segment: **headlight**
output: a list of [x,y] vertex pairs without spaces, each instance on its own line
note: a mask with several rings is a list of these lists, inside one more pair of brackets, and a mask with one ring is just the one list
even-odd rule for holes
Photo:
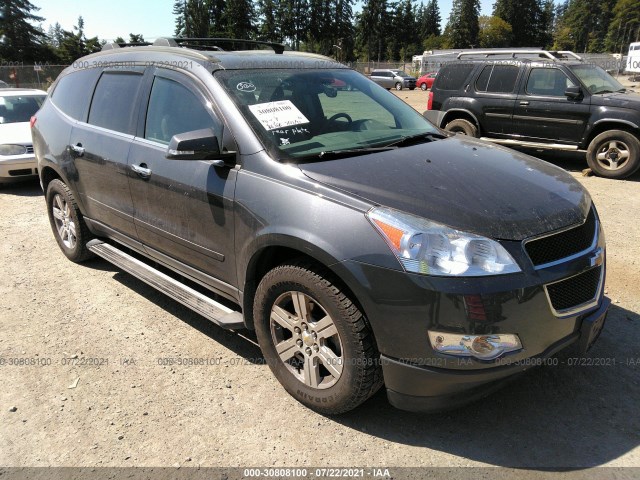
[[21,155],[27,153],[27,147],[20,145],[9,144],[0,145],[0,155],[8,156],[11,155]]
[[450,276],[479,276],[512,273],[522,271],[506,250],[496,241],[477,235],[460,231],[426,219],[385,207],[376,207],[367,213],[367,217],[386,241],[405,269],[411,272],[433,275]]

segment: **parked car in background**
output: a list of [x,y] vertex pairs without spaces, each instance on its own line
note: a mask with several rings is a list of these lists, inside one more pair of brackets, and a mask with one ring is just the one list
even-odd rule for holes
[[627,177],[640,169],[640,96],[628,90],[599,66],[582,61],[580,57],[571,52],[527,51],[518,50],[511,56],[504,58],[509,52],[487,51],[459,53],[458,61],[450,63],[441,68],[430,91],[425,116],[438,126],[446,130],[489,140],[495,143],[521,148],[573,151],[585,151],[588,164],[594,173],[600,176],[619,179]]
[[0,90],[0,184],[9,183],[37,177],[37,168],[32,141],[29,120],[38,110],[46,97],[46,92],[40,90],[30,89],[9,88]]
[[6,82],[2,80],[0,80],[0,89],[7,88],[11,88],[11,86]]
[[416,87],[417,87],[424,91],[431,88],[435,79],[437,75],[437,72],[432,72],[424,75],[418,78],[416,83]]
[[[51,229],[61,251],[72,261],[81,262],[97,254],[224,328],[253,330],[272,373],[295,399],[323,414],[337,414],[357,407],[384,385],[391,404],[409,410],[451,409],[488,393],[505,380],[545,361],[573,343],[586,353],[602,330],[610,301],[604,296],[605,240],[597,211],[587,191],[564,170],[524,154],[483,141],[440,131],[406,103],[357,72],[321,56],[285,50],[282,44],[265,44],[275,51],[233,51],[234,39],[156,39],[156,46],[114,48],[80,59],[62,73],[31,125]],[[53,277],[50,286],[65,295],[70,287]],[[246,401],[262,401],[272,407],[273,399],[254,399],[248,391]],[[263,46],[264,42],[239,42]]]
[[372,71],[370,78],[376,83],[385,88],[390,89],[394,88],[399,91],[405,88],[413,91],[416,87],[416,78],[405,73],[404,71],[395,69],[378,69]]

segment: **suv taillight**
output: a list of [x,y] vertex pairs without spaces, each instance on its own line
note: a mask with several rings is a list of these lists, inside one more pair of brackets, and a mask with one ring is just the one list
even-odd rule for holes
[[433,91],[429,91],[428,96],[427,110],[431,110],[433,105]]
[[35,115],[30,118],[30,127],[33,128],[37,120],[37,117]]

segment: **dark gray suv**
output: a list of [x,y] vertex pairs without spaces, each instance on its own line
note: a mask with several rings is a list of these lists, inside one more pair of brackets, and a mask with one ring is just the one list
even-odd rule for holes
[[52,231],[64,255],[77,263],[99,255],[226,329],[253,329],[272,372],[291,395],[307,406],[322,413],[346,412],[365,401],[384,384],[391,404],[411,411],[451,408],[486,394],[503,381],[535,365],[553,361],[553,354],[574,343],[586,352],[603,328],[609,301],[602,295],[605,278],[605,242],[597,212],[588,193],[564,171],[528,156],[475,139],[443,133],[398,98],[357,72],[318,55],[286,52],[280,44],[267,44],[273,51],[251,49],[266,46],[256,42],[216,39],[161,39],[155,45],[112,49],[80,59],[59,76],[31,126]]

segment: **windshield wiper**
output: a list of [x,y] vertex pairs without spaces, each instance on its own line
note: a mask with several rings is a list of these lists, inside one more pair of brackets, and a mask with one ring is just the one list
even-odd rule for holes
[[614,93],[613,91],[605,89],[606,90],[602,90],[594,92],[594,94],[601,94],[610,93]]
[[441,139],[447,138],[449,136],[435,132],[431,132],[429,133],[423,133],[415,135],[408,136],[404,136],[399,139],[392,142],[386,145],[386,147],[390,147],[394,146],[398,147],[405,146],[418,143],[435,141]]
[[616,91],[618,93],[624,93],[628,90],[626,88],[622,88]]

